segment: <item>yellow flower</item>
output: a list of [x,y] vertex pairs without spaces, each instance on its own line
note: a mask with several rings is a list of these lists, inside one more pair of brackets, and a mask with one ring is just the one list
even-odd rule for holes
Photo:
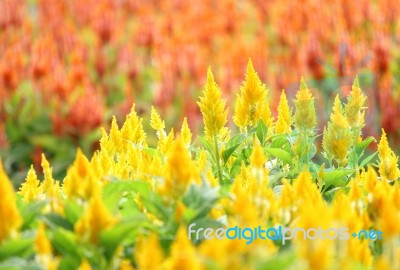
[[252,64],[251,59],[249,59],[247,67],[245,80],[242,85],[240,91],[240,95],[237,96],[237,100],[235,109],[235,113],[233,118],[234,122],[242,131],[246,131],[247,127],[252,127],[256,125],[261,118],[267,127],[270,127],[272,124],[272,119],[267,96],[268,92],[265,86],[261,81],[258,76]]
[[155,269],[159,269],[162,264],[164,260],[164,255],[157,236],[156,234],[152,233],[147,238],[139,237],[138,242],[136,243],[134,255],[135,259],[137,263],[138,269],[149,270]]
[[79,197],[87,199],[91,198],[93,194],[97,193],[99,190],[101,185],[100,181],[93,170],[92,165],[79,148],[78,148],[75,160],[72,166],[68,169],[67,174],[64,180],[63,185],[63,190],[68,197]]
[[101,232],[106,229],[114,225],[117,221],[108,210],[104,204],[99,194],[97,193],[93,195],[93,196],[88,207],[80,218],[75,225],[76,234],[84,239],[88,239],[91,243],[96,244]]
[[344,110],[345,110],[346,117],[350,126],[356,129],[359,133],[364,124],[365,109],[364,105],[366,98],[367,97],[363,94],[359,85],[358,77],[357,76],[352,86],[352,90],[348,98],[347,103]]
[[315,127],[316,123],[316,115],[314,102],[314,98],[308,88],[303,78],[301,78],[300,89],[296,95],[296,99],[294,102],[296,107],[296,111],[294,117],[294,122],[297,129],[304,130],[311,130]]
[[203,92],[203,95],[197,103],[202,113],[205,130],[206,137],[210,140],[216,136],[223,136],[226,134],[226,130],[225,126],[227,122],[227,115],[228,111],[225,107],[227,102],[221,98],[221,92],[217,84],[215,83],[213,75],[209,67],[207,75],[207,80],[206,85]]
[[387,139],[386,134],[382,128],[382,135],[379,145],[378,143],[379,160],[380,158],[379,167],[379,172],[381,177],[386,180],[396,180],[400,175],[400,171],[398,167],[398,158],[390,148]]
[[88,261],[85,259],[84,259],[81,263],[78,269],[79,270],[92,270],[92,268]]
[[178,195],[185,191],[188,185],[192,182],[198,182],[198,172],[191,157],[189,150],[185,146],[182,137],[179,137],[174,143],[170,152],[167,157],[167,163],[165,184],[163,188],[163,192],[173,193],[174,195]]
[[337,95],[334,102],[333,111],[330,118],[330,122],[328,124],[328,129],[324,128],[323,141],[323,148],[328,159],[331,160],[333,157],[340,166],[345,166],[347,162],[347,155],[352,143],[351,139],[352,137],[349,124],[346,118],[343,113],[343,109],[339,99],[339,96]]
[[135,269],[131,264],[129,261],[125,260],[124,260],[120,263],[119,270],[133,270]]
[[287,133],[291,132],[291,113],[286,96],[285,92],[283,89],[282,91],[278,107],[278,115],[275,130],[276,134],[280,134]]
[[152,105],[151,109],[151,113],[150,126],[155,130],[159,132],[163,131],[165,127],[165,122],[163,121],[158,113],[154,107]]
[[147,147],[146,139],[146,135],[143,128],[143,119],[138,116],[135,110],[135,104],[133,104],[130,113],[126,117],[125,121],[120,131],[121,141],[123,148],[122,150],[125,151],[133,146],[136,147]]
[[170,257],[166,260],[165,265],[165,270],[173,270],[188,269],[197,270],[204,269],[195,248],[192,244],[188,238],[187,231],[185,228],[181,227],[178,230],[175,240],[171,247],[171,253]]
[[192,134],[187,122],[187,118],[185,116],[182,124],[181,131],[180,133],[184,142],[186,146],[189,146],[191,142],[192,136]]
[[31,165],[31,166],[24,183],[21,186],[19,193],[24,197],[25,201],[29,202],[34,200],[38,198],[40,193],[40,182],[37,178],[37,176],[33,167],[33,165]]
[[266,158],[264,154],[263,149],[260,144],[258,140],[255,138],[253,142],[253,148],[252,153],[250,158],[251,164],[251,165],[257,168],[265,168],[265,166]]
[[11,182],[10,181],[3,168],[2,162],[0,160],[0,244],[18,230],[18,229],[22,224],[22,219],[16,205],[16,198],[14,190]]
[[52,254],[52,248],[51,244],[46,235],[45,230],[45,226],[43,223],[39,223],[35,240],[35,246],[36,250],[39,255],[47,255]]

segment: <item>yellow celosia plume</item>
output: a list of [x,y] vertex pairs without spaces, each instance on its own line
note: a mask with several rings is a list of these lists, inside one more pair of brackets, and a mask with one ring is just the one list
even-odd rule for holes
[[197,103],[202,113],[205,130],[206,137],[210,140],[216,136],[224,135],[226,134],[226,130],[225,126],[227,122],[227,115],[228,111],[226,108],[226,101],[221,98],[221,91],[216,83],[215,83],[213,75],[209,67],[207,74],[207,81],[203,93],[203,95]]
[[24,183],[21,186],[19,193],[23,196],[25,200],[29,202],[34,200],[38,198],[40,194],[40,190],[39,185],[40,187],[40,182],[37,177],[36,173],[33,167],[33,165],[31,165]]
[[240,93],[237,97],[235,112],[233,119],[236,125],[243,131],[247,130],[248,127],[252,127],[256,125],[260,119],[263,120],[264,124],[269,128],[272,124],[272,118],[269,106],[268,97],[268,92],[264,84],[262,83],[253,67],[251,60],[249,59],[246,72],[245,79],[241,88]]
[[379,172],[381,177],[386,180],[394,180],[398,179],[400,175],[400,171],[398,167],[398,158],[390,148],[387,139],[385,131],[382,128],[382,136],[380,141],[378,145],[379,159],[380,160],[379,165]]
[[11,182],[10,181],[3,168],[2,162],[0,160],[0,244],[14,233],[18,231],[19,228],[22,224],[22,219],[16,205],[16,195]]
[[286,95],[284,90],[282,90],[282,91],[278,107],[278,115],[276,124],[275,129],[275,133],[278,134],[288,133],[291,132],[291,111],[289,107]]

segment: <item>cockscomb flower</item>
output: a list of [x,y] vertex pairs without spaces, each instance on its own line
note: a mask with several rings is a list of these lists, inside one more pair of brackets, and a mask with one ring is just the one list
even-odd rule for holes
[[137,242],[135,248],[134,256],[137,263],[138,268],[145,270],[150,270],[159,268],[162,263],[164,259],[164,254],[156,234],[152,233],[146,238],[140,236]]
[[75,225],[75,231],[78,235],[84,239],[88,239],[91,243],[96,244],[98,241],[101,232],[106,229],[111,227],[116,224],[117,220],[109,211],[104,204],[98,192],[92,198],[87,208]]
[[33,167],[33,165],[31,165],[26,178],[24,182],[22,184],[19,192],[23,197],[25,201],[29,202],[34,200],[38,198],[40,194],[40,190],[39,185],[40,187],[40,182],[37,177],[37,176]]
[[133,104],[130,112],[127,116],[123,125],[120,132],[122,145],[123,147],[123,151],[126,151],[126,149],[133,146],[138,147],[147,147],[146,138],[146,134],[143,128],[143,119],[138,116],[135,110],[135,104]]
[[275,129],[275,133],[278,134],[288,133],[291,132],[291,111],[289,107],[286,95],[284,90],[282,90],[282,91],[278,107],[278,115],[276,124]]
[[314,102],[314,98],[308,88],[303,78],[301,78],[300,89],[296,95],[296,100],[294,101],[296,109],[294,117],[294,122],[297,129],[303,130],[312,131],[316,124],[316,114]]
[[82,152],[80,148],[79,150],[78,148],[75,160],[72,166],[67,170],[67,175],[64,180],[63,185],[63,190],[66,195],[70,198],[76,197],[81,198],[90,199],[94,193],[98,192],[100,187],[100,181],[96,177],[96,175],[93,171],[91,164]]
[[253,127],[258,123],[261,118],[267,127],[270,127],[272,124],[272,119],[267,96],[268,96],[268,92],[264,84],[262,83],[253,67],[251,60],[249,60],[246,71],[245,80],[241,86],[240,93],[237,97],[235,112],[233,119],[235,124],[242,130],[240,131],[245,131],[249,127]]
[[15,192],[13,188],[12,184],[5,172],[3,168],[2,162],[0,160],[0,221],[0,244],[5,240],[16,232],[22,224],[22,219],[16,205],[16,199]]
[[390,148],[387,139],[385,131],[382,128],[382,136],[380,141],[378,145],[379,159],[380,160],[379,165],[379,172],[381,177],[386,180],[396,180],[400,175],[400,171],[398,167],[398,158]]
[[351,140],[352,137],[348,121],[344,115],[342,106],[340,101],[338,95],[337,95],[334,102],[333,111],[330,118],[330,122],[328,124],[328,129],[324,128],[323,141],[323,148],[327,157],[330,161],[332,158],[341,166],[345,166],[347,162],[347,157],[348,151],[351,146],[352,141]]
[[352,90],[348,98],[347,103],[344,109],[346,117],[351,128],[356,129],[359,133],[364,124],[365,109],[364,104],[367,97],[363,94],[359,84],[357,76],[352,86]]
[[189,146],[191,142],[192,138],[192,134],[187,122],[187,118],[185,116],[184,118],[181,129],[180,133],[184,142],[186,146]]
[[187,269],[199,270],[204,268],[195,249],[188,237],[186,228],[180,227],[177,233],[176,238],[171,247],[171,253],[170,257],[166,260],[164,265],[166,270]]
[[225,126],[227,122],[227,115],[228,111],[226,108],[226,101],[221,98],[221,91],[216,83],[215,83],[211,68],[209,68],[207,74],[207,80],[206,85],[203,91],[203,95],[197,103],[202,113],[205,130],[206,137],[210,140],[215,137],[222,136],[226,134],[227,130]]
[[174,143],[171,150],[168,155],[167,159],[166,172],[166,177],[163,189],[163,192],[171,193],[172,192],[176,192],[175,195],[183,193],[191,182],[198,182],[199,180],[196,167],[189,151],[185,145],[184,140],[181,135]]

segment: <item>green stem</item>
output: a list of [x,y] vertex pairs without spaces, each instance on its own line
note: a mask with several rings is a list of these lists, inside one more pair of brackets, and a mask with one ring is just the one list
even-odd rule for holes
[[223,183],[222,170],[220,162],[219,150],[217,136],[215,135],[214,137],[215,151],[217,167],[217,172],[219,180],[221,184]]

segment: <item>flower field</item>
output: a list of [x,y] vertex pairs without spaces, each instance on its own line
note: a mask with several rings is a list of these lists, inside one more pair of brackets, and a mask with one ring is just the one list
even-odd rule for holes
[[[374,137],[363,137],[366,98],[356,79],[344,103],[336,96],[329,120],[322,133],[318,135],[314,96],[305,82],[301,81],[293,107],[288,105],[286,94],[282,91],[275,119],[269,105],[268,92],[249,60],[244,81],[233,109],[233,121],[239,130],[235,133],[227,126],[229,110],[210,68],[202,94],[198,102],[204,120],[204,132],[194,137],[185,118],[178,134],[167,130],[165,122],[155,108],[151,109],[150,125],[158,139],[156,147],[149,146],[144,128],[143,118],[139,117],[134,105],[120,128],[114,117],[109,131],[102,130],[99,149],[90,159],[79,150],[62,183],[53,178],[52,167],[43,154],[40,162],[45,176],[40,181],[32,166],[19,190],[15,192],[3,168],[0,168],[0,266],[8,269],[189,269],[395,269],[400,266],[399,225],[400,199],[398,158],[391,149],[384,131],[378,140],[377,152],[367,153],[368,145],[377,141]],[[382,238],[355,237],[344,240],[327,238],[310,240],[296,238],[283,245],[278,240],[256,239],[249,244],[242,239],[205,239],[189,240],[187,226],[194,223],[210,227],[242,226],[300,226],[305,229],[346,227],[350,233],[362,230],[375,230]],[[321,147],[317,147],[316,137],[323,136]]]
[[336,0],[321,4],[319,0],[293,1],[289,0],[199,1],[194,4],[188,1],[74,0],[1,0],[0,5],[0,270],[79,269],[212,269],[350,269],[400,269],[400,173],[398,155],[400,150],[399,49],[400,9],[395,1],[350,1]]

